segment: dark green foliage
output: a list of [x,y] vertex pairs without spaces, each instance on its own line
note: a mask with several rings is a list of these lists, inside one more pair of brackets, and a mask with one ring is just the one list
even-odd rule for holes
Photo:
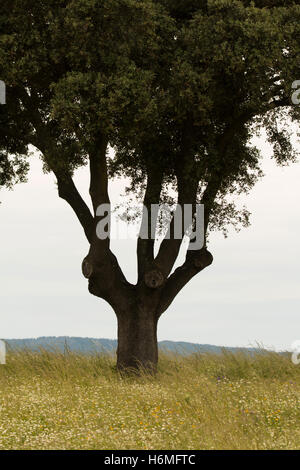
[[251,189],[260,175],[260,154],[248,144],[254,132],[265,125],[277,161],[282,165],[296,158],[286,130],[279,130],[282,113],[297,120],[300,110],[292,107],[290,99],[292,82],[300,77],[299,62],[299,30],[300,8],[297,2],[273,0],[266,1],[192,0],[115,0],[100,2],[93,0],[1,0],[0,77],[5,80],[9,91],[8,104],[5,108],[10,123],[1,130],[1,144],[5,152],[26,154],[26,146],[33,143],[42,153],[46,168],[71,174],[75,168],[86,163],[89,155],[96,153],[100,140],[104,139],[115,148],[116,155],[109,167],[110,175],[121,174],[131,177],[134,190],[145,185],[145,177],[150,171],[163,172],[163,183],[178,189],[179,172],[186,184],[193,180],[198,186],[197,200],[207,203],[212,225],[222,229],[226,222],[247,221],[247,215],[234,217],[235,209],[226,202],[226,196]]
[[[24,154],[27,154],[27,145],[22,142],[22,132],[25,138],[26,131],[21,120],[19,122],[18,115],[18,110],[12,107],[8,110],[5,105],[0,105],[0,188],[4,186],[8,187],[12,187],[13,184],[24,181],[25,179],[28,168],[28,163],[26,162]],[[13,115],[14,110],[17,112]]]

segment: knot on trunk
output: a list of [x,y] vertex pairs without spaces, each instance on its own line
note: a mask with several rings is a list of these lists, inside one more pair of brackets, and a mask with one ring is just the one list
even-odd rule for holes
[[145,283],[147,287],[152,288],[154,289],[162,286],[165,280],[163,274],[157,269],[153,269],[153,270],[146,272],[144,278]]
[[198,253],[200,254],[194,259],[194,265],[196,268],[201,270],[212,264],[213,260],[213,257],[211,253],[205,249],[202,253]]
[[82,272],[85,278],[89,279],[93,273],[93,267],[88,258],[85,258],[82,263]]

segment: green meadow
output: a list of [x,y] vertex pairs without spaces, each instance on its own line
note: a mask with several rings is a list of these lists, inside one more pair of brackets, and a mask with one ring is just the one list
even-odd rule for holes
[[68,352],[64,353],[42,351],[38,353],[24,352],[8,353],[6,365],[0,366],[0,449],[160,449],[300,449],[300,366],[293,365],[289,354],[279,354],[262,351],[252,356],[241,353],[234,354],[224,351],[222,355],[194,354],[186,357],[179,355],[161,354],[158,373],[155,377],[142,372],[138,375],[122,375],[114,369],[115,357],[107,355],[82,355]]

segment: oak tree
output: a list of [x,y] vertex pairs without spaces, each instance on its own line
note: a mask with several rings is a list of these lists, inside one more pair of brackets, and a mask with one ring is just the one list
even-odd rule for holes
[[[25,146],[21,155],[26,155],[31,144],[39,150],[46,169],[56,175],[59,196],[70,205],[82,226],[90,248],[83,262],[83,273],[88,279],[89,292],[112,305],[118,321],[118,341],[117,360],[119,369],[140,366],[155,370],[158,358],[157,339],[157,322],[177,295],[192,278],[211,264],[214,258],[208,248],[211,230],[225,230],[230,223],[237,228],[249,224],[249,213],[235,204],[240,194],[249,191],[261,175],[261,154],[251,143],[251,137],[263,127],[274,150],[274,157],[279,164],[286,164],[296,158],[289,134],[289,123],[299,120],[299,108],[291,102],[292,83],[299,78],[300,9],[298,2],[286,0],[102,0],[2,0],[0,10],[0,78],[6,82],[8,90],[7,110],[12,120],[5,146]],[[101,204],[110,204],[108,186],[110,179],[121,175],[130,179],[132,193],[142,200],[145,208],[173,200],[178,206],[204,204],[205,245],[199,250],[187,250],[185,263],[173,269],[183,240],[174,236],[174,216],[170,222],[169,231],[156,250],[154,239],[139,236],[137,242],[138,281],[134,285],[126,279],[110,246],[110,238],[100,239],[95,229],[104,216],[96,213]],[[73,181],[74,170],[83,165],[89,165],[92,212],[79,193]],[[145,210],[141,229],[151,223]],[[113,157],[107,155],[109,147],[114,150]]]

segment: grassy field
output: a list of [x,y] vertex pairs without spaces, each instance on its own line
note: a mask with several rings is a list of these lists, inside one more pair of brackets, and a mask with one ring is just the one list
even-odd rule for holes
[[203,449],[300,449],[300,366],[293,365],[289,356],[261,352],[254,357],[239,354],[175,356],[161,356],[158,377],[122,377],[114,370],[114,357],[89,356],[41,352],[37,353],[9,353],[6,366],[0,366],[0,449]]

